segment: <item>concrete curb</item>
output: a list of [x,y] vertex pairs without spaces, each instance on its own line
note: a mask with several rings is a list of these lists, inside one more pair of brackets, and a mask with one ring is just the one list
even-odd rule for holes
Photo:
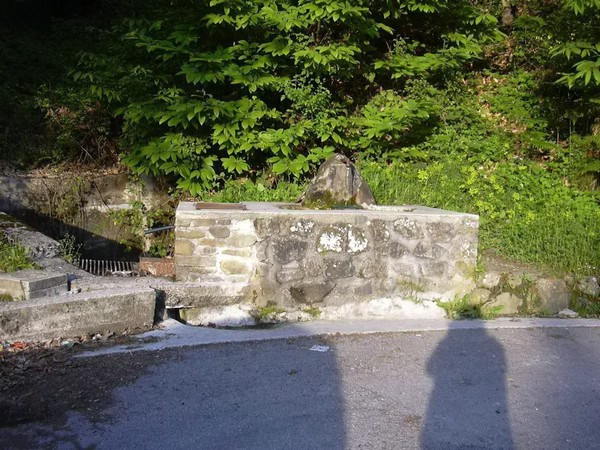
[[182,324],[172,319],[163,322],[163,328],[138,335],[139,343],[119,346],[81,353],[76,357],[89,357],[138,351],[155,351],[172,348],[241,342],[250,342],[314,336],[339,335],[364,335],[368,334],[443,331],[451,329],[514,329],[537,328],[600,328],[600,319],[553,319],[531,318],[503,318],[489,321],[477,320],[462,320],[458,321],[446,320],[374,320],[318,321],[279,325],[266,329],[220,329],[196,327]]
[[100,291],[9,303],[0,303],[0,338],[10,340],[38,341],[60,337],[69,337],[109,331],[120,332],[127,330],[146,329],[152,326],[156,304],[156,292],[149,288],[138,288],[136,289],[121,289],[108,292]]

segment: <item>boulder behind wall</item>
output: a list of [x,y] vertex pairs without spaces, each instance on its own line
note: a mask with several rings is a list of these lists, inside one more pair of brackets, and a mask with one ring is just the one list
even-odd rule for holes
[[346,157],[340,154],[336,154],[322,164],[317,173],[300,199],[303,205],[312,206],[321,204],[322,206],[375,204],[375,199],[369,187],[363,180],[354,164]]

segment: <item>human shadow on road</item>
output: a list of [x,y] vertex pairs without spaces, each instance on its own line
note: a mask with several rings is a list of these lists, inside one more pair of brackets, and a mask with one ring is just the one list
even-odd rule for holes
[[421,445],[423,449],[480,448],[510,449],[514,448],[513,438],[508,411],[506,363],[504,347],[484,329],[464,329],[455,322],[450,325],[446,336],[435,349],[427,363],[427,372],[433,379],[434,383],[421,436]]

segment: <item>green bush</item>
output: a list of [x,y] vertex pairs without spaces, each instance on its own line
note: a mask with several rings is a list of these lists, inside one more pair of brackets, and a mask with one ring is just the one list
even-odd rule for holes
[[30,258],[28,249],[17,243],[11,243],[7,241],[2,237],[0,237],[0,272],[11,272],[24,269],[30,269],[36,267]]

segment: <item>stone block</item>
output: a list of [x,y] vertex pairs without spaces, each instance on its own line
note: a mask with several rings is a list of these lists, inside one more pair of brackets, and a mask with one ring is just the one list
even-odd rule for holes
[[245,261],[237,259],[225,259],[220,262],[220,268],[222,272],[229,275],[242,274],[250,274],[252,271],[252,266]]
[[448,265],[448,263],[441,261],[432,262],[421,264],[419,268],[419,275],[426,277],[443,277],[450,272]]
[[248,247],[252,246],[257,240],[257,236],[249,234],[232,234],[227,240],[228,246],[233,247],[241,248]]
[[208,227],[213,226],[217,224],[217,219],[211,219],[213,218],[207,219],[204,218],[200,219],[201,218],[197,219],[191,220],[190,227],[196,228],[201,227]]
[[487,302],[490,298],[491,294],[491,291],[487,289],[481,288],[477,288],[471,292],[470,299],[471,297],[471,304],[475,305],[476,304],[483,304]]
[[313,230],[315,226],[315,222],[311,220],[300,219],[300,220],[293,222],[289,229],[291,233],[304,237],[308,236]]
[[430,223],[426,226],[429,236],[436,242],[450,242],[454,238],[455,232],[455,228],[452,224],[443,222],[433,222],[435,223]]
[[158,288],[163,295],[165,300],[165,307],[170,308],[213,307],[223,305],[232,305],[241,303],[248,299],[250,295],[250,289],[248,284],[243,282],[226,282],[222,281],[202,281],[196,283],[176,284],[176,283],[161,285]]
[[194,245],[190,240],[179,239],[179,235],[175,242],[174,251],[176,255],[187,256],[191,256],[194,252]]
[[319,236],[317,246],[317,252],[322,253],[332,252],[339,253],[344,252],[346,248],[346,242],[347,230],[342,227],[326,227]]
[[256,230],[257,235],[263,238],[267,238],[280,235],[281,233],[280,223],[281,221],[275,218],[269,218],[265,219],[263,218],[259,218],[254,221],[254,226]]
[[495,297],[490,303],[491,306],[502,306],[500,313],[502,315],[512,315],[520,313],[519,309],[523,307],[525,300],[511,293],[505,292]]
[[364,182],[357,169],[346,156],[340,154],[336,154],[322,164],[314,178],[310,183],[303,195],[303,204],[322,204],[326,206],[354,204],[376,204],[375,199],[368,185]]
[[225,226],[213,226],[208,229],[208,230],[210,234],[214,237],[219,239],[223,239],[229,237],[231,233],[230,232],[229,228]]
[[216,256],[185,256],[175,255],[175,266],[194,267],[199,267],[197,268],[216,266]]
[[68,288],[67,281],[68,279],[66,274],[30,269],[10,273],[0,274],[0,294],[6,294],[16,299],[26,300],[51,296],[59,295],[67,292]]
[[211,246],[201,245],[197,245],[194,251],[195,256],[196,255],[215,255],[217,252],[217,247]]
[[350,226],[347,233],[347,249],[348,253],[360,253],[368,249],[368,241],[363,230],[357,229]]
[[302,261],[302,266],[307,276],[312,277],[318,277],[323,275],[323,270],[321,262],[314,259],[307,258]]
[[600,285],[597,277],[593,276],[588,276],[578,280],[575,287],[578,292],[586,296],[590,297],[595,298],[600,296]]
[[389,233],[387,222],[379,219],[371,220],[371,227],[374,239],[378,243],[382,242],[386,242],[390,237],[390,231]]
[[275,261],[281,264],[285,264],[291,261],[295,261],[303,259],[309,244],[304,240],[293,238],[289,238],[279,238],[274,240],[272,246],[273,254]]
[[220,253],[224,255],[233,256],[243,257],[247,258],[252,256],[252,249],[248,247],[244,248],[226,248],[222,249]]
[[383,259],[370,258],[365,260],[361,263],[358,273],[361,277],[366,278],[383,278],[387,276],[387,266]]
[[201,239],[206,237],[206,233],[204,229],[200,228],[188,228],[190,229],[181,230],[177,229],[177,238],[190,239]]
[[440,258],[444,254],[446,250],[442,247],[436,244],[431,243],[426,241],[420,241],[413,251],[414,255],[419,257],[431,259]]
[[298,281],[303,279],[305,275],[302,269],[286,269],[276,272],[276,280],[280,283],[286,283],[294,281]]
[[412,219],[406,218],[402,218],[395,220],[393,226],[395,231],[401,236],[407,239],[422,239],[424,236],[424,232],[416,221]]
[[322,303],[335,287],[336,285],[334,282],[329,280],[330,281],[308,283],[304,283],[293,286],[290,289],[290,293],[295,302],[303,304],[309,304]]
[[355,273],[355,269],[351,259],[339,259],[326,259],[324,262],[324,272],[326,278],[347,278],[352,277]]
[[396,259],[401,258],[405,255],[409,253],[409,250],[404,245],[399,242],[395,241],[391,242],[387,245],[387,252],[389,256]]

